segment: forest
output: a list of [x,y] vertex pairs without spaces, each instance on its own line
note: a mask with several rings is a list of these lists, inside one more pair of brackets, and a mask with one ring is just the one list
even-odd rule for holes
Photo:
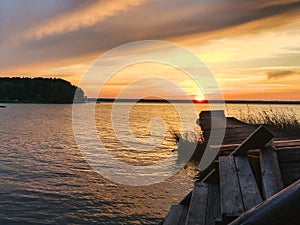
[[83,90],[74,85],[67,81],[59,78],[22,78],[18,77],[8,78],[0,78],[0,102],[30,103],[73,103],[73,99],[77,103],[85,102],[86,97]]

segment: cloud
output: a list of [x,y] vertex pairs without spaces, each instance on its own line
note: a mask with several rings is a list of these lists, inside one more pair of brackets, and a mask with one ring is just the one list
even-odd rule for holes
[[[169,40],[195,34],[204,36],[209,32],[215,32],[219,30],[233,27],[266,18],[288,13],[286,17],[292,19],[300,8],[300,1],[275,1],[265,0],[241,1],[237,2],[233,0],[228,1],[218,0],[207,1],[191,0],[184,1],[180,0],[149,1],[145,0],[82,1],[72,0],[61,1],[57,0],[51,0],[49,4],[43,5],[48,0],[39,0],[37,6],[32,2],[34,9],[26,7],[25,3],[18,6],[19,0],[0,1],[0,18],[1,22],[0,33],[1,42],[0,47],[0,68],[5,69],[56,61],[60,62],[67,59],[95,55],[124,43],[145,39],[160,39]],[[11,4],[8,11],[3,5]],[[276,18],[273,26],[277,25]],[[262,25],[261,30],[266,29]]]
[[81,8],[73,12],[68,13],[60,16],[40,25],[29,30],[25,34],[25,38],[28,39],[32,38],[39,39],[45,37],[74,31],[93,26],[99,22],[104,20],[116,14],[121,11],[125,11],[132,6],[136,6],[146,1],[144,0],[122,0],[100,1],[99,0],[92,4],[88,7],[81,9]]
[[266,72],[266,74],[270,80],[275,79],[279,79],[299,74],[300,73],[296,71],[286,70],[278,70],[276,71],[270,71]]

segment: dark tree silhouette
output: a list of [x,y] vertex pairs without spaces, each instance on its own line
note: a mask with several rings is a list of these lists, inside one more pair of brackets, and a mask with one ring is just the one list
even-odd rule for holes
[[74,101],[78,103],[84,102],[86,98],[82,89],[81,89],[67,81],[62,79],[52,78],[21,78],[15,77],[13,78],[0,78],[0,102],[19,102],[42,103],[72,103],[74,99]]

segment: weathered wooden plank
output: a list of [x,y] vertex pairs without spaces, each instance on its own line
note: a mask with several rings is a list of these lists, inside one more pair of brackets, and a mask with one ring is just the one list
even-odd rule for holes
[[189,208],[189,206],[184,205],[184,207],[179,221],[178,225],[186,225],[187,216]]
[[284,147],[291,147],[300,146],[300,139],[296,139],[292,140],[280,140],[274,141],[274,145],[276,148],[277,149]]
[[260,160],[261,164],[262,181],[263,191],[264,196],[266,199],[272,196],[284,188],[283,184],[279,165],[276,153],[271,145],[267,145],[262,148]]
[[300,179],[298,181],[286,188],[282,191],[276,194],[272,197],[264,201],[263,203],[248,211],[232,222],[228,225],[254,224],[257,225],[278,225],[287,224],[291,225],[293,224],[297,225],[300,224],[300,219],[299,215],[300,211]]
[[222,221],[221,211],[220,192],[220,188],[219,183],[215,182],[210,182],[212,183],[208,183],[208,200],[206,214],[206,220],[205,224],[208,225],[215,225],[215,221]]
[[194,187],[192,196],[188,212],[186,223],[186,225],[203,225],[205,224],[206,212],[207,205],[208,191],[208,187],[207,183],[200,182],[196,182]]
[[239,179],[240,187],[242,195],[244,207],[245,211],[246,211],[252,208],[262,202],[263,198],[262,200],[261,194],[259,190],[253,173],[249,162],[247,158],[242,156],[240,157],[235,157],[235,161]]
[[293,147],[289,147],[284,149],[279,149],[276,151],[278,158],[278,159],[280,163],[295,162],[299,161],[300,163],[300,147],[298,148]]
[[221,156],[223,157],[219,157],[219,161],[220,181],[220,185],[221,207],[221,212],[223,217],[235,217],[240,215],[244,210],[240,188],[239,183],[238,176],[235,165],[234,158],[233,156]]
[[184,206],[182,205],[172,205],[166,217],[165,217],[163,225],[179,225],[179,224],[181,217],[182,214],[184,210]]
[[239,147],[240,144],[224,144],[220,145],[210,145],[210,148],[215,149],[217,148],[221,151],[235,150],[238,146]]
[[254,131],[237,149],[232,152],[232,155],[246,155],[248,150],[251,149],[259,149],[261,148],[270,141],[273,137],[272,133],[266,129],[262,124],[261,126]]
[[[283,148],[290,147],[300,147],[300,139],[295,139],[297,140],[278,140],[274,141],[274,145],[277,151]],[[210,148],[215,149],[217,148],[221,150],[219,151],[226,151],[235,150],[241,144],[224,144],[220,145],[210,145]]]

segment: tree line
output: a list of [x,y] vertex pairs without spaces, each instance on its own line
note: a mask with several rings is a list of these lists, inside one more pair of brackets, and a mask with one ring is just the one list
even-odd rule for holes
[[21,77],[8,78],[0,78],[0,102],[13,102],[36,103],[72,103],[74,99],[74,101],[79,103],[84,102],[86,98],[83,90],[74,85],[67,81],[59,78],[19,78]]

